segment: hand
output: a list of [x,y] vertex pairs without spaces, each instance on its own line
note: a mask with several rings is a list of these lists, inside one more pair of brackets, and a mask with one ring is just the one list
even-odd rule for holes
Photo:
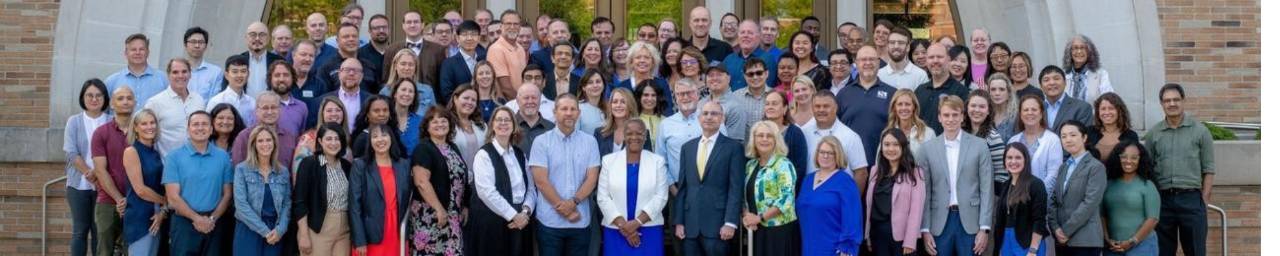
[[[905,255],[909,255],[915,252],[915,250],[911,248],[903,248],[902,250],[902,254]],[[870,248],[869,246],[868,248]]]
[[274,230],[273,230],[265,237],[268,244],[273,245],[279,242],[280,238],[280,236],[278,232]]
[[300,252],[304,255],[310,255],[312,252],[312,244],[310,238],[309,240],[309,235],[305,234],[310,230],[307,230],[305,226],[301,228],[305,230],[299,230],[298,235],[298,247]]
[[735,229],[726,225],[722,226],[719,232],[720,238],[722,240],[729,240],[733,238],[735,234]]
[[742,219],[742,224],[748,229],[753,231],[756,230],[758,225],[761,221],[761,217],[758,215],[750,213],[744,213]]
[[355,254],[361,256],[368,255],[367,252],[367,246],[360,246],[355,248]]
[[581,219],[581,215],[576,211],[574,211],[568,216],[567,220],[568,220],[571,222],[576,222],[580,220]]
[[1054,235],[1056,239],[1059,244],[1065,244],[1068,242],[1069,238],[1061,228],[1057,228],[1054,232]]
[[521,213],[514,216],[511,222],[506,226],[510,229],[518,229],[516,230],[523,229],[528,223],[528,217],[525,213]]
[[90,172],[84,174],[84,176],[85,180],[92,184],[97,184],[98,179],[95,173],[95,172],[90,171]]
[[673,185],[669,186],[669,192],[671,196],[675,196],[678,192],[678,188],[676,185]]
[[629,245],[634,248],[638,248],[640,246],[641,240],[640,238],[641,234],[637,232],[627,235],[626,239],[627,239]]
[[1119,252],[1123,252],[1127,251],[1136,245],[1131,241],[1133,240],[1125,240],[1127,241],[1123,241],[1117,242],[1115,251]]
[[987,246],[987,231],[979,231],[976,235],[974,244],[974,248],[972,250],[975,255],[982,255]]
[[684,226],[682,225],[676,225],[674,235],[679,239],[684,239],[685,237],[685,233]]
[[159,230],[163,223],[166,214],[162,210],[151,217],[152,222],[148,230],[149,230],[150,234],[155,235],[159,232]]
[[126,205],[127,201],[123,199],[119,200],[116,200],[116,204],[115,207],[117,212],[121,217],[123,216],[126,209]]
[[447,217],[443,210],[439,210],[434,211],[434,216],[436,221],[435,225],[439,228],[444,228],[447,224]]
[[619,228],[621,228],[626,230],[631,233],[638,233],[638,229],[642,226],[640,222],[636,220],[631,220],[633,221],[628,221],[623,224],[625,225]]
[[938,253],[936,247],[937,246],[934,240],[932,235],[928,232],[922,232],[921,238],[923,237],[925,250],[928,254],[933,255],[937,255]]

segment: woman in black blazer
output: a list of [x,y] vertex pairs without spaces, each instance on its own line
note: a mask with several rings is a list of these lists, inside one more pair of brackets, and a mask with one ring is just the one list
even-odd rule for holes
[[1044,240],[1049,234],[1046,224],[1048,197],[1043,182],[1028,171],[1031,161],[1031,155],[1026,146],[1019,142],[1014,142],[1009,144],[1005,151],[1004,160],[1005,169],[1010,172],[1010,178],[1006,181],[997,181],[995,185],[995,196],[993,200],[996,207],[993,212],[995,250],[993,255],[1012,255],[1016,256],[1031,255],[1045,256],[1047,251]]
[[1105,163],[1112,154],[1110,153],[1120,141],[1130,140],[1139,141],[1138,134],[1132,130],[1128,109],[1120,96],[1113,92],[1109,92],[1098,97],[1093,104],[1094,108],[1094,126],[1088,129],[1086,139],[1086,149],[1096,158]]
[[383,123],[368,127],[365,144],[368,154],[355,160],[349,181],[351,197],[349,203],[348,212],[351,223],[351,241],[357,255],[399,255],[399,242],[403,241],[398,232],[398,226],[404,219],[409,203],[409,196],[412,186],[409,175],[410,163],[401,151],[393,128]]
[[347,143],[342,124],[330,123],[323,126],[316,132],[317,141],[316,153],[302,159],[296,172],[296,179],[293,194],[293,219],[298,221],[296,226],[300,227],[297,238],[299,252],[309,255],[343,255],[350,251],[350,228],[347,224],[347,211],[350,200],[348,181],[352,164],[344,159]]

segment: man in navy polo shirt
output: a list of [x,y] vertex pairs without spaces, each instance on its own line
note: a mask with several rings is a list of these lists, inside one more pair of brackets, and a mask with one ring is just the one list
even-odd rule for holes
[[[855,132],[860,135],[866,159],[874,161],[880,138],[879,134],[885,129],[888,119],[890,103],[896,88],[881,81],[877,76],[877,67],[879,63],[879,54],[875,47],[869,45],[858,49],[855,63],[859,72],[856,80],[836,93],[839,104],[838,113],[839,120]],[[832,55],[841,54],[842,50],[837,50]]]

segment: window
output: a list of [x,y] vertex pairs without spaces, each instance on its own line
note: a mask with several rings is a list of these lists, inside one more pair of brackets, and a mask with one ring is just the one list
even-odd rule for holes
[[[813,14],[813,0],[761,0],[762,4],[761,8],[763,16],[773,16],[777,18],[779,25],[779,33],[778,37],[775,41],[775,45],[780,48],[784,48],[789,42],[791,35],[800,30],[802,19]],[[718,16],[715,20],[719,21]]]
[[957,36],[956,23],[952,13],[951,0],[874,0],[872,4],[873,19],[886,19],[893,22],[897,25],[906,27],[911,31],[914,38],[923,39],[936,39],[945,36]]

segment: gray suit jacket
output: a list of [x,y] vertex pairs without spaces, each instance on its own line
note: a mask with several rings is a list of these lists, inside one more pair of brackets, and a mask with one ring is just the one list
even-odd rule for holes
[[1068,120],[1076,120],[1084,123],[1085,127],[1092,127],[1093,118],[1094,120],[1092,106],[1088,103],[1079,99],[1068,97],[1064,93],[1061,100],[1063,101],[1061,106],[1056,113],[1048,113],[1056,117],[1050,127],[1055,134],[1059,134],[1059,128]]
[[[969,234],[976,234],[981,227],[991,228],[993,185],[991,157],[985,139],[961,132],[956,189],[960,220],[965,232]],[[943,135],[922,143],[921,152],[916,159],[917,163],[923,170],[926,187],[925,204],[921,229],[930,231],[934,236],[941,235],[948,219],[951,192],[949,179],[950,173]]]
[[[1106,170],[1102,163],[1089,154],[1084,154],[1071,175],[1069,181],[1067,178],[1069,165],[1064,164],[1060,167],[1056,184],[1053,184],[1056,192],[1051,197],[1050,209],[1048,218],[1051,232],[1060,228],[1069,237],[1068,246],[1089,247],[1104,247],[1103,234],[1103,228],[1100,216],[1100,207],[1107,185]],[[1064,188],[1063,182],[1069,182]]]

